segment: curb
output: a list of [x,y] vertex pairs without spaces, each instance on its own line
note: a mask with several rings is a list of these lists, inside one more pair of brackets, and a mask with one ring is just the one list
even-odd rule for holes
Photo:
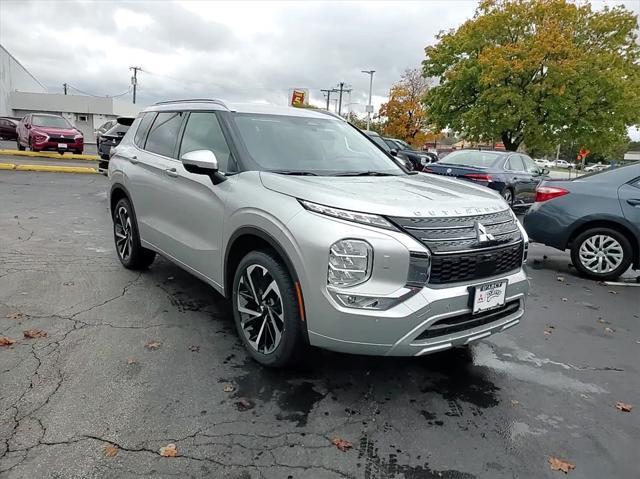
[[63,160],[68,160],[73,159],[77,160],[98,161],[99,157],[96,155],[92,155],[68,153],[61,154],[54,152],[44,152],[24,151],[16,150],[0,149],[0,155],[22,156],[29,157],[39,157]]
[[39,172],[67,173],[86,174],[93,174],[98,173],[97,168],[85,167],[59,166],[49,165],[17,165],[10,163],[0,163],[0,170],[28,171]]

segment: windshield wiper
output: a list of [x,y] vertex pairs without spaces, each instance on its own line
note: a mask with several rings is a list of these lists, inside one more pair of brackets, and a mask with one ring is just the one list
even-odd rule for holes
[[265,170],[268,172],[272,173],[288,175],[307,176],[318,176],[317,174],[309,171],[295,170]]
[[335,176],[398,176],[394,174],[376,171],[363,171],[359,172],[355,171],[353,172],[346,172],[336,173]]

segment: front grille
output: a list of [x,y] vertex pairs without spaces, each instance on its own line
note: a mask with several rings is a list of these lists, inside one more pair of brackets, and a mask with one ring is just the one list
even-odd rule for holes
[[506,247],[474,252],[432,256],[429,284],[443,284],[482,279],[516,270],[520,268],[523,258],[523,241]]
[[54,136],[50,136],[49,139],[50,142],[63,143],[74,143],[75,141],[73,137]]
[[433,338],[471,329],[480,326],[502,319],[516,312],[519,308],[519,300],[513,300],[499,308],[474,315],[470,312],[436,321],[418,336],[413,341],[419,341]]
[[[517,242],[522,238],[515,220],[510,210],[506,209],[502,211],[479,215],[452,217],[426,217],[414,218],[390,217],[389,219],[406,232],[426,245],[432,253],[436,254],[491,247]],[[480,243],[476,229],[476,222],[485,228],[486,232],[494,237],[494,241]]]

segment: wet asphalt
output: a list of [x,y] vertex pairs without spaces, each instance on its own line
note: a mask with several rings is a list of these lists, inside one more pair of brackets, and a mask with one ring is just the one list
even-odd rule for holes
[[[457,350],[416,359],[351,356],[316,350],[296,369],[282,371],[264,370],[247,357],[236,335],[228,304],[208,286],[161,258],[142,274],[122,269],[115,255],[105,197],[106,178],[99,175],[67,175],[1,171],[0,186],[0,335],[15,339],[15,345],[0,347],[0,478],[100,478],[123,477],[327,478],[404,479],[531,478],[564,477],[562,472],[552,471],[547,461],[552,456],[576,464],[570,478],[639,478],[640,428],[640,288],[601,285],[575,276],[567,254],[533,244],[529,269],[531,292],[524,321],[515,328],[477,343],[468,350]],[[179,457],[161,457],[159,449],[173,442]],[[348,440],[353,447],[343,452],[330,443],[334,437]],[[26,340],[23,330],[46,330],[47,337]],[[636,406],[628,414],[615,408],[617,400]],[[104,455],[109,444],[117,447],[114,458]],[[150,341],[159,343],[154,350],[144,346]]]

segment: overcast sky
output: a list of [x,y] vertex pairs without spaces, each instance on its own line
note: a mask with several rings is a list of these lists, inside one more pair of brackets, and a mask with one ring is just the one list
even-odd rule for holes
[[[359,71],[374,69],[374,104],[379,105],[404,69],[419,66],[424,56],[424,47],[434,42],[436,33],[457,26],[473,15],[477,2],[472,0],[405,2],[286,2],[124,1],[45,1],[1,0],[0,5],[0,42],[52,92],[61,92],[64,81],[82,91],[101,96],[122,94],[130,88],[130,65],[140,65],[138,98],[141,105],[164,99],[191,97],[218,97],[234,101],[264,101],[285,104],[290,87],[309,88],[313,104],[323,104],[322,88],[332,88],[341,80],[352,86],[351,107],[356,113],[363,113],[368,91],[368,76]],[[597,7],[625,3],[628,8],[640,11],[640,1],[606,1],[592,2]],[[121,98],[132,101],[128,93]]]

